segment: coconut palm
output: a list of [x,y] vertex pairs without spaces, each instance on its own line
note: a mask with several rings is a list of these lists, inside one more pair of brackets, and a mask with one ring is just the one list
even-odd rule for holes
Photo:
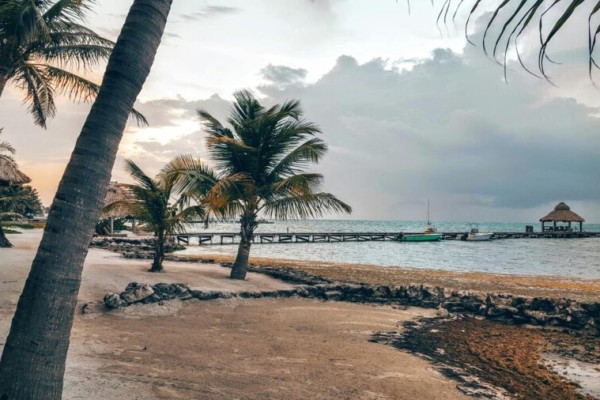
[[[47,120],[55,115],[56,107],[54,99],[56,94],[65,94],[76,101],[92,101],[98,93],[99,85],[71,71],[72,66],[79,70],[96,66],[99,62],[108,58],[112,50],[114,43],[100,36],[82,24],[85,16],[94,0],[35,0],[1,0],[0,5],[0,97],[7,83],[11,83],[25,92],[25,100],[36,124],[45,127]],[[138,112],[132,113],[141,122],[146,122]]]
[[42,211],[42,206],[38,196],[37,191],[29,186],[9,185],[7,186],[0,186],[0,247],[12,247],[12,245],[5,236],[1,225],[1,221],[12,221],[25,218],[26,216],[35,214]]
[[[570,0],[566,1],[546,0],[504,0],[497,3],[487,19],[487,23],[482,40],[483,50],[488,54],[493,56],[504,67],[506,76],[507,57],[511,48],[515,50],[519,62],[524,69],[534,75],[549,80],[546,70],[547,62],[554,63],[548,54],[549,45],[554,41],[569,23],[585,23],[588,27],[588,35],[582,38],[580,46],[585,44],[588,49],[588,70],[591,78],[594,68],[600,68],[594,57],[594,53],[600,28],[600,21],[599,17],[600,3],[596,0]],[[490,4],[477,0],[445,0],[438,15],[438,20],[446,23],[455,18],[461,7],[470,7],[469,16],[464,27],[467,33],[472,18]],[[525,64],[519,51],[519,39],[529,30],[533,30],[539,37],[539,50],[535,69]],[[588,16],[587,21],[580,20],[579,10],[585,10]],[[467,39],[472,43],[468,35]]]
[[12,185],[0,186],[0,208],[3,212],[14,213],[24,217],[30,217],[34,215],[42,213],[43,209],[37,190],[30,186]]
[[163,174],[154,179],[145,174],[132,160],[126,160],[127,170],[137,183],[136,185],[128,185],[127,187],[132,194],[133,200],[118,200],[106,206],[105,212],[115,208],[126,211],[143,224],[145,229],[154,233],[155,238],[155,249],[153,261],[150,272],[163,272],[162,264],[165,254],[165,243],[167,236],[184,230],[184,224],[205,216],[204,209],[198,205],[183,208],[183,203],[180,198],[175,204],[169,204],[174,191],[176,181]]
[[0,399],[60,399],[62,394],[65,363],[84,261],[109,183],[116,155],[129,114],[150,70],[164,31],[172,0],[134,0],[120,35],[109,59],[101,88],[81,131],[49,212],[46,228],[16,310],[0,362]]
[[211,204],[213,212],[229,217],[240,216],[241,239],[236,259],[230,277],[234,279],[245,279],[253,234],[258,225],[257,218],[259,214],[280,219],[316,217],[328,212],[351,212],[351,207],[329,193],[318,192],[323,175],[303,171],[312,163],[317,163],[326,152],[328,146],[315,135],[321,131],[316,125],[302,118],[302,112],[299,101],[290,101],[268,108],[263,107],[248,90],[234,93],[235,101],[228,122],[232,129],[226,127],[205,110],[199,110],[198,114],[204,124],[208,135],[207,146],[215,166],[216,172],[188,156],[180,157],[166,169],[166,173],[179,174],[183,192],[196,192]]
[[[4,191],[9,187],[16,184],[21,184],[30,182],[29,178],[19,170],[13,156],[15,152],[14,148],[7,141],[0,141],[0,190]],[[0,221],[7,218],[12,218],[19,215],[0,204]],[[5,235],[1,222],[0,223],[0,248],[7,248],[12,247],[12,245]],[[3,199],[6,197],[0,193]],[[0,129],[0,134],[2,133],[2,129]],[[4,202],[9,201],[6,198]]]

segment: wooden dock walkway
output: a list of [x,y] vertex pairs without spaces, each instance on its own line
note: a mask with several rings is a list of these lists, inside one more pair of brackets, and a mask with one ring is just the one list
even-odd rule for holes
[[[253,237],[253,244],[296,243],[328,243],[351,242],[384,241],[392,241],[400,235],[420,234],[422,232],[340,232],[318,233],[314,232],[300,233],[284,232],[286,233],[256,233]],[[203,245],[223,245],[240,244],[240,233],[213,232],[209,233],[197,232],[195,233],[182,233],[174,235],[178,243],[190,245],[194,244]],[[588,238],[595,237],[600,238],[600,232],[545,231],[547,232],[493,232],[492,239],[551,238]],[[440,232],[442,240],[460,240],[466,232]]]

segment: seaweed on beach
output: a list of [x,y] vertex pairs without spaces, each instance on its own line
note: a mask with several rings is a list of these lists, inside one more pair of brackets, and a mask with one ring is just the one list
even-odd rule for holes
[[593,397],[578,393],[578,385],[565,379],[543,364],[543,354],[550,351],[573,356],[586,361],[598,360],[600,352],[600,338],[568,335],[560,332],[551,332],[501,324],[472,318],[462,318],[451,320],[439,318],[433,318],[405,324],[403,333],[378,333],[373,336],[372,341],[388,344],[405,351],[420,355],[434,362],[441,373],[459,382],[458,387],[464,392],[478,397],[491,398],[503,397],[501,393],[493,393],[493,387],[502,388],[506,395],[519,399],[544,399],[548,400],[593,399]]

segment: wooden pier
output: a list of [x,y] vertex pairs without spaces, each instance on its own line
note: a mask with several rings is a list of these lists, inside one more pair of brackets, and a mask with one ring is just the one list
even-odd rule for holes
[[[351,232],[309,233],[295,233],[288,232],[284,233],[254,233],[252,242],[256,244],[297,243],[330,243],[353,242],[382,241],[392,241],[400,235],[420,234],[422,232]],[[209,233],[184,233],[173,235],[178,243],[190,245],[194,244],[203,245],[225,245],[240,244],[240,233],[221,233],[217,232]],[[588,238],[595,237],[600,238],[600,232],[558,231],[546,231],[544,232],[494,232],[491,239],[556,238]],[[460,240],[466,232],[440,232],[442,240]]]

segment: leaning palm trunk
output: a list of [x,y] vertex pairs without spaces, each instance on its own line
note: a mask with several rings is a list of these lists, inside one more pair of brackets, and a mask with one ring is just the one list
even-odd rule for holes
[[0,97],[1,97],[5,87],[8,80],[8,76],[5,74],[0,72]]
[[12,245],[8,239],[6,238],[5,233],[3,229],[1,222],[0,224],[0,248],[7,248],[12,247]]
[[161,39],[172,0],[135,0],[131,8],[108,64],[101,89],[84,125],[60,184],[50,211],[44,234],[16,310],[0,363],[0,399],[61,399],[66,358],[83,265],[94,226],[98,219],[118,148],[128,116],[148,74]]
[[246,276],[248,267],[248,263],[252,241],[254,231],[257,226],[255,213],[245,213],[241,218],[241,239],[236,258],[230,276],[231,279],[235,279],[244,280]]

